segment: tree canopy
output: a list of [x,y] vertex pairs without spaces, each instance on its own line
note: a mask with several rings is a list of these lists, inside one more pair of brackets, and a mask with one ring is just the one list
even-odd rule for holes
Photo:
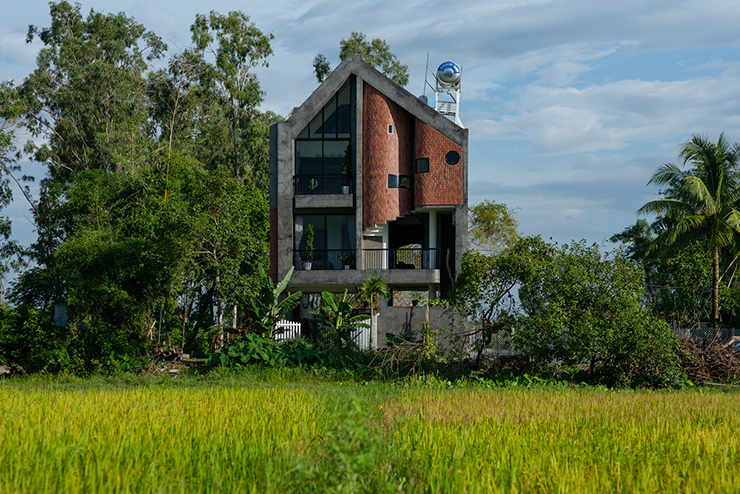
[[[353,31],[349,37],[340,41],[339,60],[343,60],[352,53],[379,70],[388,77],[401,86],[407,85],[409,80],[408,65],[404,64],[390,51],[390,47],[386,40],[378,38],[368,40],[364,33]],[[323,54],[318,54],[313,60],[314,73],[317,78],[318,82],[322,82],[330,72],[330,64]]]
[[738,168],[740,157],[740,145],[729,143],[721,133],[716,143],[696,134],[682,146],[679,154],[684,164],[692,166],[686,171],[671,163],[660,166],[648,183],[666,187],[663,198],[646,203],[638,212],[645,214],[656,214],[655,228],[659,233],[648,249],[648,255],[662,250],[683,246],[695,239],[701,240],[711,257],[712,269],[712,324],[715,329],[719,328],[719,310],[720,250],[732,244],[740,230],[740,176]]
[[[55,303],[68,306],[67,358],[62,361],[87,368],[111,365],[115,355],[140,358],[148,341],[161,332],[175,336],[175,342],[202,349],[223,338],[228,313],[233,327],[246,324],[246,305],[260,285],[257,265],[267,264],[269,124],[282,118],[272,112],[262,113],[257,109],[264,95],[253,68],[267,65],[272,34],[265,35],[242,13],[198,15],[191,29],[193,45],[170,55],[161,39],[126,14],[82,13],[80,6],[64,1],[50,3],[50,28],[29,27],[28,42],[42,41],[36,69],[16,87],[7,81],[0,88],[4,122],[17,122],[35,139],[26,146],[31,158],[46,165],[48,172],[41,182],[40,197],[33,202],[38,238],[26,253],[33,266],[20,274],[11,297],[17,305],[48,312]],[[0,138],[3,168],[12,167],[13,136],[3,128]],[[154,62],[169,56],[167,68],[155,70]]]

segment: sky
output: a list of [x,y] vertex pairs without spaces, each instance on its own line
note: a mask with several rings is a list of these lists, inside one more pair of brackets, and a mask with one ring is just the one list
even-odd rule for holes
[[[243,10],[261,31],[275,35],[269,67],[256,70],[266,95],[262,108],[286,115],[305,100],[318,85],[312,71],[313,56],[322,52],[336,68],[340,41],[356,31],[387,40],[393,53],[410,68],[408,90],[417,95],[431,92],[424,84],[427,55],[432,69],[448,59],[462,66],[461,120],[469,133],[469,203],[493,200],[516,209],[521,232],[564,243],[581,239],[608,247],[607,238],[637,221],[636,210],[657,196],[658,189],[645,185],[661,163],[676,162],[679,146],[697,133],[716,141],[722,131],[731,142],[740,141],[740,2],[720,0],[556,0],[428,2],[387,0],[343,1],[286,1],[90,0],[81,2],[83,11],[124,12],[164,39],[173,54],[190,44],[189,28],[198,12]],[[5,7],[0,22],[0,79],[20,81],[33,70],[40,42],[24,43],[29,23],[43,28],[50,24],[48,2],[41,0],[24,0]],[[27,206],[19,193],[13,206],[6,211],[21,242],[28,244],[34,237]],[[23,162],[26,172],[40,177],[45,172],[41,165]]]

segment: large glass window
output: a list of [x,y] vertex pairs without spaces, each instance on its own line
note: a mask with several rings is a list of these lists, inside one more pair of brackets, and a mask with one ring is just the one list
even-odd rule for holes
[[314,250],[355,250],[355,215],[308,214],[295,216],[295,233],[294,238],[295,244],[295,249],[302,251],[306,249],[306,243],[305,232],[308,225],[312,225],[314,232]]
[[[326,270],[349,269],[355,269],[355,215],[305,214],[307,215],[295,215],[294,256],[294,265],[298,269]],[[313,249],[307,249],[306,240],[306,232],[309,226],[313,228],[314,236]]]
[[296,175],[305,176],[330,175],[340,175],[345,154],[350,144],[351,126],[351,87],[349,79],[340,89],[324,106],[296,138]]

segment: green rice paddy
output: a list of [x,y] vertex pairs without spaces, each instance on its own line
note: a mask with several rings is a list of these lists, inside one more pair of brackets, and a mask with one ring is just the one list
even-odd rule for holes
[[102,381],[52,379],[15,379],[0,381],[0,493],[51,492],[77,493],[116,492],[421,492],[444,493],[552,492],[740,492],[740,437],[738,433],[740,393],[696,390],[680,391],[613,391],[591,388],[450,388],[438,385],[362,384],[312,378],[305,374],[281,375],[225,374],[207,379]]

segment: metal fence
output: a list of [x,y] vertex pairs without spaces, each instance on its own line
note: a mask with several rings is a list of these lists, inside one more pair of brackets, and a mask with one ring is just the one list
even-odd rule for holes
[[305,250],[294,250],[294,265],[297,270],[311,270],[315,271],[324,270],[331,270],[354,269],[356,265],[355,254],[355,250],[329,249],[331,250],[315,250],[309,253]]
[[439,269],[439,249],[405,248],[393,248],[389,249],[363,249],[364,269]]
[[717,330],[713,328],[705,327],[700,327],[696,328],[674,328],[673,331],[677,336],[681,338],[713,340],[720,344],[724,344],[730,341],[731,338],[735,336],[740,336],[740,329],[734,328],[721,328]]

